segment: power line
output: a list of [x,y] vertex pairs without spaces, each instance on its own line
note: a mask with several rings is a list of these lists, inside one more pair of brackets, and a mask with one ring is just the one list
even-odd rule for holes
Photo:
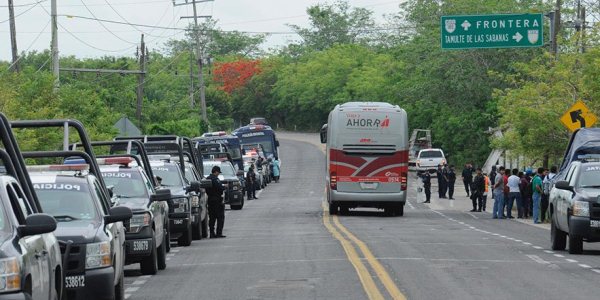
[[[43,28],[29,45],[25,50],[24,52],[27,52],[37,41],[44,32],[50,23],[50,19]],[[18,63],[23,57],[23,55],[21,56],[19,56],[18,59],[11,64],[6,71],[8,71],[14,65]]]
[[[28,12],[40,4],[42,2],[47,0],[43,0],[35,3],[30,7],[24,11],[14,16],[14,18],[10,18],[2,21],[0,21],[0,24],[5,23],[14,19],[15,19],[20,16]],[[41,5],[40,7],[42,7]]]
[[[103,22],[98,21],[99,24],[112,35],[122,41],[130,44],[137,45],[137,44],[131,42],[120,37],[114,33],[103,24]],[[85,3],[83,0],[80,0],[80,1],[85,7],[88,12],[95,18],[96,18],[95,14],[93,13]]]
[[[15,7],[19,7],[34,6],[43,2],[45,2],[48,0],[40,0],[42,1],[28,3],[26,4],[20,4],[12,5]],[[0,7],[4,8],[9,7],[6,5],[0,5]]]

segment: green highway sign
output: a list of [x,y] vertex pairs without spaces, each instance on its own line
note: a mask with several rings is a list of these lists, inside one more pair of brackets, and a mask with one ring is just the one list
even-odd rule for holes
[[441,45],[442,49],[497,48],[538,47],[543,45],[543,14],[498,14],[496,15],[471,15],[449,16],[442,16],[441,21]]

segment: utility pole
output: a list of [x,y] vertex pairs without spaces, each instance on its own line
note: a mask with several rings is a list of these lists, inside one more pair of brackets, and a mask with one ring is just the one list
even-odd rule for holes
[[58,89],[60,84],[59,77],[60,68],[59,65],[58,40],[57,31],[57,0],[51,0],[51,17],[52,37],[51,50],[52,64],[52,68],[54,79],[54,91],[56,92]]
[[585,38],[586,20],[586,12],[585,7],[582,7],[581,10],[582,29],[581,34],[581,53],[585,53]]
[[141,36],[141,44],[139,49],[138,56],[140,68],[140,72],[138,76],[138,82],[136,94],[137,98],[136,113],[136,117],[140,126],[142,123],[142,108],[143,102],[144,86],[146,67],[146,49],[144,41],[144,33]]
[[193,68],[194,64],[193,57],[193,52],[191,52],[190,55],[190,61],[189,59],[190,65],[190,86],[189,90],[190,94],[190,109],[193,109],[195,104],[194,93],[194,81]]
[[193,0],[190,2],[186,1],[185,3],[173,4],[176,6],[192,4],[193,8],[193,16],[187,16],[181,17],[182,19],[187,18],[194,18],[194,35],[196,46],[196,60],[198,67],[198,74],[200,89],[200,96],[201,108],[202,120],[208,125],[207,111],[205,95],[205,86],[203,72],[203,57],[202,49],[200,43],[200,34],[198,26],[198,18],[211,18],[211,16],[199,16],[197,13],[197,9],[196,4],[198,3],[211,2],[215,0]]
[[12,56],[12,63],[10,69],[15,72],[19,72],[18,55],[16,36],[16,29],[14,11],[13,0],[8,0],[9,17],[10,29],[11,42]]
[[561,0],[556,0],[556,6],[554,14],[553,23],[553,27],[554,29],[552,33],[552,52],[554,53],[556,60],[558,57],[558,46],[557,37],[560,30],[561,18]]

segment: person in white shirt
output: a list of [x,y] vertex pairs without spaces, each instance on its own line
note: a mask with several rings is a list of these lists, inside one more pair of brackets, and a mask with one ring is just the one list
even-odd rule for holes
[[507,185],[509,189],[509,193],[507,201],[507,218],[511,219],[515,218],[512,215],[512,208],[515,200],[517,204],[517,210],[519,219],[523,217],[523,210],[522,199],[519,186],[520,182],[520,178],[518,176],[518,169],[512,169],[512,175],[508,179]]

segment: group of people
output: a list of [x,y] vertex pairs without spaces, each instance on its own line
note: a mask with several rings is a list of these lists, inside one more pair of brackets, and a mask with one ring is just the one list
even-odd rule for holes
[[[256,196],[256,191],[258,183],[257,180],[257,176],[255,166],[262,166],[266,164],[264,159],[260,155],[257,160],[253,160],[253,162],[246,173],[244,180],[245,180],[245,186],[248,200],[253,200],[258,199]],[[280,162],[277,156],[274,156],[273,159],[269,158],[266,161],[270,170],[270,175],[275,182],[278,183],[280,176]]]
[[[212,186],[206,189],[207,197],[208,197],[207,206],[209,217],[210,238],[225,238],[223,231],[225,216],[225,207],[223,195],[228,183],[223,184],[218,177],[221,173],[221,170],[219,166],[214,166],[211,171],[211,174],[206,178],[211,180]],[[254,170],[254,164],[252,164],[249,169],[246,175],[246,186],[248,199],[258,199],[255,194],[255,190],[256,174]],[[277,182],[279,181],[280,171],[280,164],[278,158],[274,157],[273,163],[271,165],[271,174]]]
[[[472,201],[472,212],[486,211],[487,200],[490,192],[494,201],[492,215],[493,219],[513,219],[512,210],[515,203],[517,207],[517,218],[533,218],[534,223],[540,223],[546,221],[549,202],[549,195],[553,180],[557,173],[557,167],[553,165],[550,169],[538,168],[536,175],[529,171],[523,172],[516,169],[509,170],[502,167],[493,167],[489,175],[483,172],[481,168],[474,168],[472,164],[465,164],[461,175],[467,195]],[[453,199],[454,185],[456,178],[453,166],[438,166],[437,177],[439,185],[439,199],[445,199],[448,191],[449,199]],[[431,175],[426,172],[418,175],[422,180],[426,199],[424,203],[430,203],[431,187]]]

